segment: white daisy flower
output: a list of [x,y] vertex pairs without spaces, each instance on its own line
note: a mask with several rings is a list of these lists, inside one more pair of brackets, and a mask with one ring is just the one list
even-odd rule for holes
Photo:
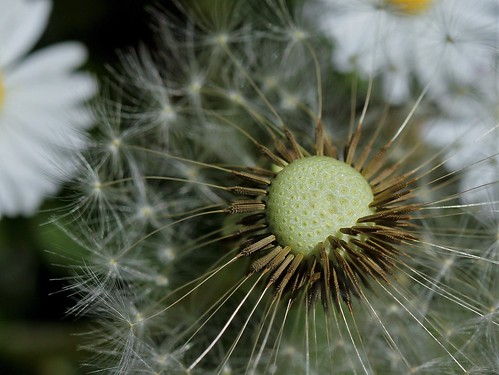
[[37,41],[45,29],[52,5],[51,1],[0,0],[0,216],[32,215],[47,194],[52,194],[57,190],[58,182],[66,176],[71,169],[70,154],[84,147],[85,139],[82,130],[90,125],[89,112],[82,107],[82,102],[92,96],[96,90],[96,82],[87,74],[73,72],[86,60],[86,49],[78,43],[62,43],[39,50],[25,58],[25,55]]
[[430,81],[429,92],[433,99],[439,99],[433,90],[437,91],[443,86],[470,84],[479,76],[490,73],[497,55],[498,23],[498,2],[491,0],[476,1],[468,0],[356,0],[346,2],[337,0],[322,0],[328,7],[329,11],[323,12],[320,21],[325,31],[335,40],[336,46],[333,58],[341,71],[357,71],[366,78],[377,72],[383,77],[383,88],[385,97],[394,104],[401,104],[410,97],[412,79],[414,76],[423,87]]

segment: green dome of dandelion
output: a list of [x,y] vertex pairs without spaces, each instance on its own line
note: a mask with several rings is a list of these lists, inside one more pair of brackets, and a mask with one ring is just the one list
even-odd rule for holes
[[373,195],[371,187],[362,175],[348,164],[330,157],[320,156],[313,156],[296,160],[281,170],[273,181],[269,189],[267,205],[267,218],[269,226],[281,246],[290,246],[294,252],[308,254],[316,248],[317,244],[324,241],[330,236],[341,237],[340,228],[356,225],[357,219],[375,212],[368,206],[373,200]]

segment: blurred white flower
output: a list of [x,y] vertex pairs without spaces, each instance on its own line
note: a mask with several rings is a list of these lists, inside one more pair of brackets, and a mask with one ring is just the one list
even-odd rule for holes
[[[443,99],[440,104],[443,115],[429,120],[422,128],[422,135],[426,141],[436,147],[445,151],[446,167],[452,171],[461,171],[460,190],[468,192],[462,196],[462,200],[469,203],[492,201],[499,201],[499,189],[496,182],[499,178],[499,137],[495,131],[499,126],[499,98],[498,73],[478,77],[474,84],[473,90],[465,86],[455,88],[441,92]],[[476,186],[488,186],[484,189],[472,189]],[[491,207],[484,207],[489,212]],[[498,213],[488,212],[493,215]]]
[[83,101],[91,97],[96,91],[96,82],[87,74],[73,72],[86,60],[86,49],[78,43],[66,43],[54,45],[37,51],[27,57],[24,57],[37,41],[45,29],[52,5],[51,1],[0,0],[0,216],[32,215],[47,194],[52,194],[57,190],[58,182],[71,171],[70,155],[84,147],[85,137],[82,131],[91,124],[89,113],[83,106]]
[[430,81],[429,95],[438,102],[440,97],[436,94],[444,86],[472,84],[479,76],[490,73],[497,55],[498,21],[498,1],[485,0],[478,2],[470,0],[355,0],[346,2],[337,0],[321,0],[327,7],[328,11],[322,11],[320,21],[323,28],[335,41],[334,61],[341,71],[357,71],[365,78],[378,73],[383,77],[383,90],[386,99],[395,104],[401,104],[409,99],[411,91],[411,81],[414,76],[423,87]]

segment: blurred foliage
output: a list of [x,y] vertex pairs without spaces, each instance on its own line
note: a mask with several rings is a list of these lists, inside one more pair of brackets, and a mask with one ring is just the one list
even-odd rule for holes
[[167,8],[171,6],[171,0],[54,0],[54,7],[50,23],[38,45],[41,46],[67,40],[75,40],[84,43],[89,51],[89,57],[88,68],[100,74],[106,73],[105,66],[113,64],[117,59],[116,50],[137,46],[139,42],[149,44],[154,37],[148,25],[150,17],[146,8],[158,5]]

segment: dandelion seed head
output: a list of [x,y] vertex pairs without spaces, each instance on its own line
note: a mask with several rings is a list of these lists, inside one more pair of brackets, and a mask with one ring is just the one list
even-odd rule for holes
[[156,275],[154,279],[156,284],[159,286],[164,287],[169,285],[169,281],[168,278],[163,275]]
[[300,103],[300,100],[298,96],[291,94],[293,93],[283,92],[281,96],[280,106],[285,110],[296,110]]
[[185,176],[189,179],[193,180],[197,180],[199,179],[201,175],[200,170],[197,166],[193,166],[189,165],[190,166],[183,166],[183,172]]
[[454,261],[455,261],[453,257],[450,257],[444,260],[444,265],[445,269],[451,268],[454,263]]
[[109,149],[113,154],[117,154],[118,153],[122,143],[122,140],[119,138],[115,138],[111,140],[109,144]]
[[101,194],[102,192],[102,187],[103,187],[101,182],[100,181],[96,181],[93,183],[93,187],[92,192],[97,195]]
[[99,175],[97,171],[91,168],[85,170],[85,174],[80,176],[78,189],[85,195],[85,199],[98,200],[104,198],[106,193],[106,186]]
[[145,205],[145,206],[140,207],[138,213],[139,211],[139,217],[141,217],[143,219],[150,219],[153,214],[153,210],[149,205]]
[[232,369],[230,365],[231,364],[226,364],[223,368],[221,374],[224,375],[232,375],[233,373]]
[[162,112],[161,112],[163,121],[172,122],[177,118],[177,114],[173,106],[172,106],[168,104],[164,106]]
[[399,314],[401,311],[401,309],[399,305],[393,303],[388,306],[387,311],[390,314],[396,315]]
[[198,97],[204,84],[204,81],[202,77],[193,77],[192,81],[190,83],[187,88],[188,94],[192,97]]
[[222,32],[217,35],[213,36],[213,44],[214,44],[220,47],[224,47],[228,44],[229,40],[229,34]]
[[169,359],[169,358],[168,354],[164,354],[162,355],[157,355],[156,360],[156,362],[160,365],[166,365]]
[[301,42],[307,38],[307,34],[306,31],[299,29],[295,29],[290,31],[291,40],[294,42]]
[[245,100],[243,96],[240,92],[233,90],[229,90],[229,91],[227,95],[230,100],[237,104],[242,105],[245,103]]
[[282,349],[282,354],[290,358],[294,358],[298,355],[300,354],[297,350],[293,345],[283,345]]
[[273,90],[278,87],[279,83],[279,76],[269,75],[263,78],[263,87],[266,91]]
[[168,246],[161,246],[158,251],[158,256],[161,261],[166,264],[168,264],[172,262],[176,257],[176,255],[175,251],[172,247]]
[[135,326],[139,326],[143,324],[144,322],[144,318],[143,314],[137,311],[134,315],[133,318],[133,319],[130,323],[131,328],[133,328]]
[[119,269],[120,267],[119,261],[115,258],[111,258],[108,263],[110,274],[113,277],[119,277],[120,273]]
[[[98,124],[96,148],[87,153],[79,182],[91,191],[100,180],[101,197],[92,198],[87,190],[74,207],[78,242],[88,253],[73,290],[83,295],[75,311],[86,310],[103,326],[91,346],[114,373],[341,374],[457,373],[493,367],[485,354],[493,352],[498,323],[496,283],[498,279],[497,220],[477,215],[485,204],[494,212],[492,193],[475,204],[462,203],[466,194],[488,190],[475,180],[466,193],[460,186],[466,171],[488,163],[492,150],[482,147],[483,156],[468,157],[467,142],[447,144],[443,133],[431,136],[442,143],[428,147],[419,111],[428,116],[425,91],[410,112],[404,106],[392,108],[379,97],[378,65],[365,83],[359,75],[344,75],[329,59],[334,47],[313,30],[299,25],[300,11],[282,1],[269,0],[258,10],[244,2],[217,0],[207,6],[192,1],[193,12],[181,1],[177,4],[188,20],[186,26],[168,19],[160,20],[158,57],[146,50],[123,55],[125,74],[117,74],[125,97],[110,101]],[[407,6],[404,23],[432,12],[418,9],[433,2],[398,2],[390,7]],[[485,145],[488,129],[479,128],[467,137]],[[121,139],[115,159],[108,145],[115,139]],[[396,63],[393,75],[406,74]],[[455,168],[451,161],[458,160],[466,164]],[[365,41],[366,34],[357,22],[356,26]],[[384,58],[384,44],[376,51]],[[493,176],[487,183],[493,186],[498,178]],[[81,207],[89,207],[89,213],[80,214]]]

